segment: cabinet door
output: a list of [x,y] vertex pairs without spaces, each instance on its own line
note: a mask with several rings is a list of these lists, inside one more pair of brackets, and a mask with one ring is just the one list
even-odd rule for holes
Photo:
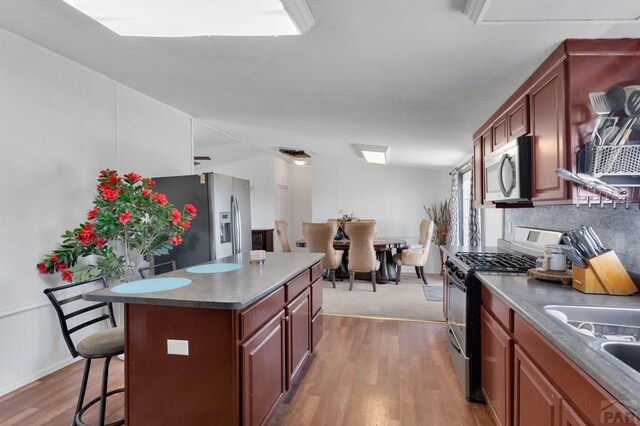
[[587,426],[587,423],[583,421],[580,417],[566,400],[562,400],[561,409],[561,426]]
[[530,96],[530,119],[532,140],[532,201],[562,200],[567,197],[567,184],[554,173],[557,168],[565,168],[567,154],[565,147],[565,104],[564,100],[565,86],[565,80],[564,63],[556,67],[542,80],[531,89]]
[[512,351],[513,341],[507,332],[503,330],[499,323],[491,316],[485,308],[481,306],[481,380],[482,390],[491,413],[497,425],[502,426],[511,425],[511,402],[512,390],[511,386],[512,362]]
[[516,343],[514,351],[514,426],[556,426],[560,424],[561,396],[552,384],[544,377],[542,373],[521,350]]
[[287,335],[288,339],[287,346],[288,353],[287,372],[288,374],[287,389],[290,388],[291,383],[310,354],[310,330],[311,324],[310,319],[310,294],[308,288],[294,300],[287,308]]
[[267,420],[273,410],[285,393],[285,345],[284,312],[281,312],[270,321],[250,339],[241,345],[242,375],[243,420],[241,424],[252,425],[261,425]]
[[493,128],[489,128],[486,132],[482,134],[481,139],[482,143],[483,155],[487,155],[493,151]]
[[493,148],[494,150],[507,143],[508,142],[507,125],[507,118],[506,114],[497,119],[493,126]]
[[483,204],[483,193],[484,195],[483,186],[483,157],[482,142],[481,138],[474,141],[473,148],[473,190],[474,204],[478,207]]
[[516,103],[507,113],[508,133],[508,140],[512,140],[516,138],[524,135],[529,132],[528,96],[525,96]]

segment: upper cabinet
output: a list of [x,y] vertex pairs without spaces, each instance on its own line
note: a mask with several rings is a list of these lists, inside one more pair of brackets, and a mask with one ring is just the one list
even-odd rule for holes
[[[579,153],[591,138],[596,115],[591,106],[589,98],[589,92],[604,92],[613,85],[626,86],[640,84],[640,39],[616,39],[582,40],[570,39],[563,42],[473,135],[475,156],[480,149],[476,146],[480,140],[483,156],[522,135],[532,136],[531,175],[533,205],[580,203],[586,203],[592,194],[582,188],[577,189],[571,184],[557,177],[554,170],[561,168],[577,173]],[[628,188],[632,200],[640,200],[640,188]],[[482,187],[475,189],[474,194],[482,196]],[[492,204],[475,199],[476,205]],[[474,159],[477,168],[482,169],[483,165]],[[632,134],[632,140],[639,140],[640,136]],[[483,184],[481,180],[476,180],[475,185]]]

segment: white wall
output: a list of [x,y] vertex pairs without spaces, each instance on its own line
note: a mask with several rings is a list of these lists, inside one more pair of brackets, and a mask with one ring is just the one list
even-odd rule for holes
[[488,208],[484,208],[481,213],[483,226],[482,231],[483,246],[497,246],[497,240],[503,237],[504,209]]
[[[104,168],[123,168],[122,172],[134,171],[148,175],[187,174],[193,172],[190,117],[73,62],[3,30],[0,30],[0,100],[0,129],[2,137],[0,152],[3,163],[0,169],[0,233],[2,237],[0,251],[0,395],[55,369],[70,360],[51,306],[41,291],[60,282],[59,276],[46,276],[38,273],[34,265],[60,241],[62,232],[79,224],[91,207],[98,171]],[[56,336],[49,340],[41,336]]]
[[[447,171],[429,170],[363,163],[341,162],[314,159],[312,163],[312,217],[314,222],[322,222],[328,219],[351,213],[358,217],[376,219],[378,236],[404,238],[411,244],[417,242],[419,221],[428,217],[423,207],[444,200],[450,196],[450,178]],[[430,251],[429,260],[425,268],[430,272],[439,272],[439,256],[436,248]]]
[[[289,200],[290,198],[289,234],[292,250],[296,251],[296,249],[293,245],[295,241],[303,238],[301,223],[306,222],[312,222],[312,168],[309,166],[302,167],[293,165],[289,167]],[[302,251],[302,248],[297,250]]]

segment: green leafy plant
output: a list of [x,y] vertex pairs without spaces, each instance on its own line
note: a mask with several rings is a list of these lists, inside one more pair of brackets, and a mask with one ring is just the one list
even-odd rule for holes
[[[447,199],[439,203],[435,203],[430,207],[423,206],[427,214],[434,224],[434,231],[432,239],[432,242],[439,246],[447,244],[448,239],[451,228],[451,223],[450,200]],[[442,253],[439,249],[441,267],[440,274],[443,274],[444,270],[444,266]]]
[[338,227],[338,235],[345,237],[343,238],[348,238],[348,237],[345,232],[345,224],[348,222],[355,221],[359,221],[359,218],[357,217],[352,213],[348,214],[344,214],[339,218],[337,219]]
[[[196,208],[190,204],[186,204],[181,211],[168,202],[165,195],[154,191],[155,182],[132,172],[119,177],[117,171],[107,169],[101,171],[98,179],[97,194],[93,202],[94,206],[87,214],[87,221],[72,230],[67,230],[62,236],[62,244],[36,265],[40,273],[49,274],[60,272],[64,281],[80,281],[102,275],[110,282],[120,282],[132,278],[141,259],[148,261],[155,255],[167,254],[172,247],[182,243],[184,233],[191,227],[191,221],[197,214]],[[79,264],[78,259],[82,257],[90,257],[88,263]]]

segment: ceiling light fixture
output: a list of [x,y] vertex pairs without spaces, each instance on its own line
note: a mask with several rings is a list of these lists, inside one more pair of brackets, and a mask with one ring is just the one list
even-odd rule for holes
[[316,24],[305,0],[224,0],[220,1],[202,0],[166,0],[162,1],[140,0],[63,0],[68,4],[77,9],[121,36],[169,37],[216,36],[253,36],[302,35]]
[[305,160],[296,159],[295,161],[294,159],[294,164],[298,166],[303,166],[307,164],[307,161]]
[[390,151],[390,147],[386,146],[360,145],[359,148],[363,155],[366,161],[370,163],[381,164],[387,164],[389,160]]

